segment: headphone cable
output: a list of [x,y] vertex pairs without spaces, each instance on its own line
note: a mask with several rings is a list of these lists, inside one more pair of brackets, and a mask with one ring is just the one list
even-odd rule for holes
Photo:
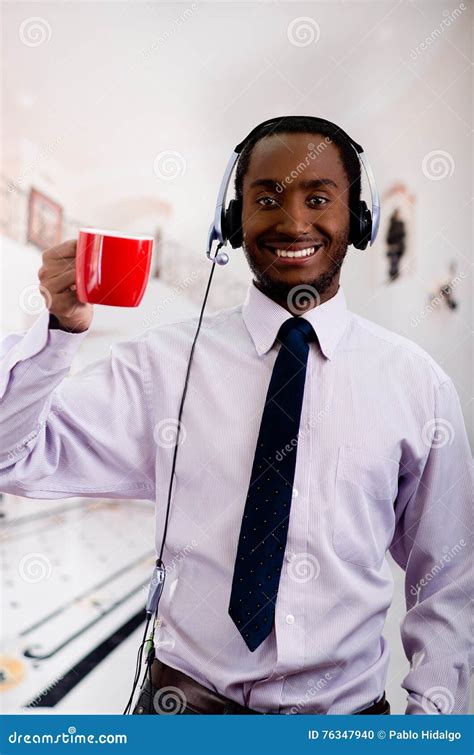
[[167,532],[169,513],[177,454],[179,442],[179,435],[181,424],[181,420],[188,384],[191,366],[197,339],[200,331],[205,307],[215,267],[215,259],[219,250],[223,245],[221,242],[216,249],[216,253],[212,261],[213,262],[201,308],[199,319],[190,352],[182,395],[178,414],[177,427],[177,431],[173,455],[172,466],[168,491],[167,507],[163,534],[160,552],[158,559],[161,562]]
[[[178,413],[177,427],[168,492],[165,521],[160,550],[156,565],[161,567],[164,547],[167,532],[171,500],[179,440],[181,421],[195,347],[200,330],[215,267],[217,255],[224,242],[220,242],[212,259],[212,265],[205,292],[197,325],[188,360],[183,390]],[[143,654],[143,648],[148,642],[152,644],[147,648],[146,667],[141,687],[142,688],[148,674],[150,689],[149,712],[151,714],[152,700],[152,690],[151,667],[154,657],[154,638],[155,622],[157,618],[159,601],[159,596],[154,614],[154,619],[150,636],[147,641],[146,636],[152,613],[147,610],[146,615],[147,619],[143,639],[137,654],[136,671],[129,700],[122,715],[127,715],[130,710],[135,691],[139,678]],[[165,570],[164,568],[163,580],[160,586],[160,596],[163,589]]]

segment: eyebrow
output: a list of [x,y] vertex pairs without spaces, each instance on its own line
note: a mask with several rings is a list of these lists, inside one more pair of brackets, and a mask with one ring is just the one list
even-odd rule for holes
[[[318,179],[313,179],[302,181],[298,185],[303,189],[313,189],[320,188],[324,186],[331,186],[337,189],[338,187],[336,183],[332,179],[326,178],[322,178]],[[250,184],[250,188],[260,186],[272,189],[282,185],[282,183],[274,179],[257,179]]]

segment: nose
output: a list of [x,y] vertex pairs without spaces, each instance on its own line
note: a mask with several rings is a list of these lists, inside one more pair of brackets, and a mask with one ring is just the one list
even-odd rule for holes
[[313,226],[314,213],[301,201],[294,200],[287,202],[281,207],[275,229],[276,232],[290,237],[294,239],[305,235],[312,230]]

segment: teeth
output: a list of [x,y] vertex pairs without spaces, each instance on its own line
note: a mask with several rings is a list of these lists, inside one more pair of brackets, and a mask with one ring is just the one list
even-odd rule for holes
[[282,257],[297,258],[309,256],[315,253],[317,247],[311,247],[306,249],[297,251],[290,251],[278,249],[274,250],[278,257]]

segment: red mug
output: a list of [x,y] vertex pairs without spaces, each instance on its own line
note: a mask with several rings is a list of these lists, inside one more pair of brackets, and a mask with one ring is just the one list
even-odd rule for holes
[[80,228],[78,236],[76,258],[76,290],[79,301],[86,303],[128,307],[135,307],[139,305],[145,292],[151,265],[153,246],[153,237],[133,235],[119,232],[87,228]]

